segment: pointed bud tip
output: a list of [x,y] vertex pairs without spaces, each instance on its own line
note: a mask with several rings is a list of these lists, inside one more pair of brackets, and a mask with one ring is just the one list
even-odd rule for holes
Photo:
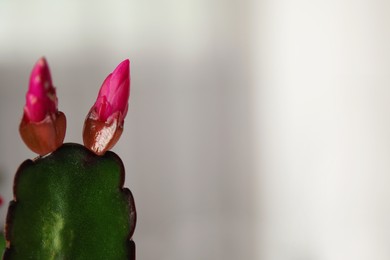
[[122,61],[115,69],[112,73],[114,75],[116,75],[122,77],[129,77],[130,71],[130,63],[129,59],[125,59],[127,60]]
[[122,61],[118,66],[125,66],[129,67],[130,65],[130,60],[128,59],[126,59]]
[[47,66],[47,61],[45,57],[43,56],[37,61],[37,65],[41,66],[42,67]]
[[35,75],[44,73],[46,74],[47,72],[50,73],[47,61],[45,57],[41,57],[35,64],[31,73],[31,77],[35,76]]

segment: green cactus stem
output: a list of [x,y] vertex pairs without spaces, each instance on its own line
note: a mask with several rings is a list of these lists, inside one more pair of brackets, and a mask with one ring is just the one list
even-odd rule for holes
[[2,255],[4,253],[6,244],[4,234],[2,233],[0,233],[0,255]]
[[10,202],[6,223],[5,233],[7,244],[3,259],[106,259],[135,259],[135,244],[131,239],[135,228],[136,218],[136,212],[133,198],[129,189],[123,188],[125,172],[122,161],[115,153],[108,151],[102,156],[98,156],[79,144],[67,143],[47,156],[23,162],[16,173],[14,185],[14,200]]

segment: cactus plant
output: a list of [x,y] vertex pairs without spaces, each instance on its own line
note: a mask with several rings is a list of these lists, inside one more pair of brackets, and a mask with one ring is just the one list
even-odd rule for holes
[[97,101],[87,116],[83,133],[85,146],[73,143],[63,143],[66,125],[65,116],[57,109],[57,99],[46,60],[41,59],[34,68],[30,80],[30,87],[26,97],[26,104],[20,130],[22,138],[30,149],[41,155],[35,159],[23,161],[16,173],[14,183],[14,200],[9,203],[5,231],[6,247],[2,259],[135,259],[135,245],[132,238],[136,222],[136,213],[133,196],[129,189],[123,188],[125,173],[123,164],[119,156],[109,150],[118,140],[123,130],[124,118],[127,112],[130,85],[128,60],[124,61],[105,80],[99,93]]

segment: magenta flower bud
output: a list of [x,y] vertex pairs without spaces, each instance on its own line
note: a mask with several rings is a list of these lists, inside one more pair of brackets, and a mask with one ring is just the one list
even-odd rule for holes
[[32,71],[30,78],[29,88],[26,97],[26,105],[24,109],[27,119],[33,122],[39,122],[43,120],[47,115],[52,114],[57,112],[57,102],[56,91],[53,86],[49,69],[45,58],[41,58],[36,64]]
[[120,114],[120,120],[122,123],[127,113],[129,95],[130,91],[130,80],[129,63],[128,59],[120,63],[112,73],[107,76],[103,83],[99,92],[98,97],[93,107],[96,111],[100,121],[106,121],[117,112],[121,113]]
[[119,139],[123,131],[124,119],[127,113],[128,107],[128,103],[130,92],[130,63],[128,59],[126,59],[118,65],[114,71],[105,79],[101,87],[96,101],[89,112],[85,121],[83,132],[83,140],[86,147],[98,155],[102,155],[106,151],[112,148]]
[[45,58],[41,58],[35,65],[32,71],[30,78],[29,88],[26,95],[26,104],[24,108],[24,115],[19,129],[22,139],[31,150],[41,155],[44,155],[53,151],[62,145],[65,136],[66,126],[66,120],[65,115],[61,112],[59,112],[57,106],[58,102],[55,89],[52,82],[49,68]]

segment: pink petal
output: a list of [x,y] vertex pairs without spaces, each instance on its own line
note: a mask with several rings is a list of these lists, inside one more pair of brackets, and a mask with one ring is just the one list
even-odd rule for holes
[[52,83],[50,71],[47,62],[45,58],[41,58],[35,65],[32,71],[30,78],[30,83],[29,92],[37,96],[43,96],[46,91],[52,88],[53,88]]
[[111,86],[115,86],[115,88],[118,88],[121,84],[123,82],[127,79],[129,79],[130,73],[129,66],[130,68],[130,63],[128,59],[127,59],[123,61],[115,68],[115,69],[112,74],[113,75],[111,79]]
[[128,59],[120,63],[111,74],[109,74],[103,83],[99,91],[98,97],[94,105],[94,108],[99,116],[99,120],[106,121],[110,117],[116,112],[120,112],[123,119],[126,116],[130,91],[130,63]]
[[45,105],[41,98],[39,98],[33,95],[28,93],[26,99],[26,105],[24,110],[28,119],[33,122],[38,122],[42,121],[45,117],[46,116]]
[[99,97],[104,96],[108,97],[108,96],[110,92],[110,87],[112,75],[112,73],[110,73],[106,78],[103,83],[99,91],[98,96]]
[[53,87],[49,68],[45,58],[41,58],[35,65],[33,69],[30,77],[30,81],[29,88],[26,95],[26,103],[25,110],[26,118],[31,121],[35,122],[39,122],[43,120],[48,114],[57,112],[57,102],[58,104],[55,88]]
[[114,108],[114,112],[116,111],[120,111],[123,115],[124,118],[126,116],[125,112],[127,112],[126,109],[128,102],[130,91],[130,82],[128,78],[121,83],[121,84],[113,95],[112,98],[112,105]]

